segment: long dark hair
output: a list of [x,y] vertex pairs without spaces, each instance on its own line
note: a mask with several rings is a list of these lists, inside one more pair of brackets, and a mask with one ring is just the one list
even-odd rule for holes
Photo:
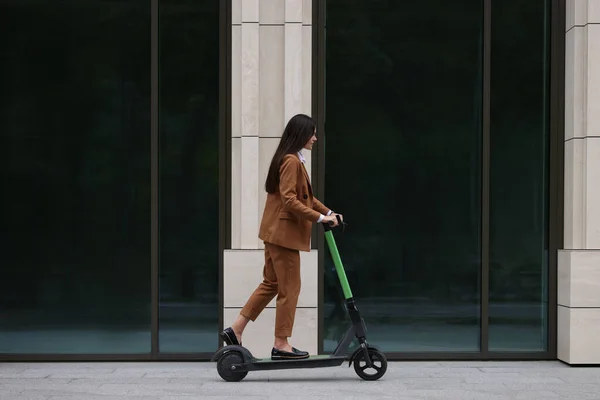
[[289,120],[284,130],[278,147],[273,156],[269,169],[265,184],[265,188],[268,193],[274,193],[278,191],[280,176],[280,166],[285,155],[290,154],[294,154],[300,151],[306,144],[314,133],[316,124],[313,119],[306,115],[302,114],[297,114]]

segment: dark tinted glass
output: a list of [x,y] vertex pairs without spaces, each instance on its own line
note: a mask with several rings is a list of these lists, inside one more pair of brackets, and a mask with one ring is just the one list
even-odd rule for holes
[[0,1],[0,23],[3,33],[0,39],[0,133],[2,154],[0,171],[2,191],[0,257],[0,353],[133,353],[150,351],[150,91],[150,1],[68,1]]
[[218,346],[218,291],[219,229],[218,178],[219,156],[218,140],[219,24],[219,1],[177,0],[161,0],[159,4],[159,50],[160,192],[160,285],[159,348],[161,352],[213,352]]
[[548,131],[549,23],[550,0],[504,0],[493,4],[492,25],[491,127],[490,271],[490,351],[547,350],[547,297],[548,251]]
[[[334,232],[355,298],[369,326],[369,340],[388,352],[479,351],[480,315],[481,223],[482,51],[483,1],[477,0],[349,1],[331,1],[327,2],[326,89],[325,139],[326,143],[325,192],[327,205],[344,214],[350,225],[345,233]],[[326,256],[324,349],[332,351],[347,326],[347,319],[340,305],[343,299],[331,260]]]

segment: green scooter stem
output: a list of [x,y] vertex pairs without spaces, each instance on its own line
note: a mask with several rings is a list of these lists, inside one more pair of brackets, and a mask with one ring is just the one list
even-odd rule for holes
[[343,291],[346,300],[350,299],[353,297],[352,293],[341,259],[339,252],[336,245],[335,239],[331,230],[326,230],[324,234],[326,240],[336,269],[337,274],[339,278]]

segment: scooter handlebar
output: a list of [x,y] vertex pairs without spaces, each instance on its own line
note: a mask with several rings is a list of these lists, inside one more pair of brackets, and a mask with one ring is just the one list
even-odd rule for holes
[[[337,214],[335,215],[337,220],[338,220],[338,224],[341,225],[343,223],[342,219],[339,214]],[[329,226],[333,226],[333,221],[329,221],[328,224]]]
[[[344,222],[342,218],[339,214],[337,214],[335,215],[338,222],[338,226],[342,226],[344,229],[347,224],[347,223]],[[332,221],[330,221],[326,223],[324,222],[322,223],[326,231],[332,230],[334,222]]]

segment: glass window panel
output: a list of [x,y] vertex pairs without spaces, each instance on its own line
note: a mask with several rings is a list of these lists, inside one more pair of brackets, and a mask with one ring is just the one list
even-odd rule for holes
[[0,3],[0,24],[3,28],[0,49],[2,72],[0,76],[0,117],[2,208],[0,251],[0,353],[144,353],[150,351],[150,115],[150,2],[145,0],[110,1],[55,1],[4,1]]
[[[480,331],[481,207],[481,183],[483,2],[479,0],[350,1],[328,0],[327,4],[326,45],[325,204],[345,215],[349,225],[345,233],[336,232],[338,244],[358,306],[368,322],[369,340],[389,352],[479,351]],[[348,324],[346,314],[341,307],[343,299],[332,261],[326,256],[324,349],[331,352]]]
[[219,234],[219,141],[218,119],[219,93],[219,1],[177,0],[160,0],[159,5],[159,130],[160,152],[159,156],[160,174],[160,283],[159,350],[163,352],[210,352],[218,349],[219,294],[218,290]]
[[547,0],[505,0],[493,3],[492,26],[491,125],[490,276],[490,312],[489,343],[491,351],[547,351],[548,283],[548,151],[549,131],[548,127],[549,73],[549,13],[551,2]]

